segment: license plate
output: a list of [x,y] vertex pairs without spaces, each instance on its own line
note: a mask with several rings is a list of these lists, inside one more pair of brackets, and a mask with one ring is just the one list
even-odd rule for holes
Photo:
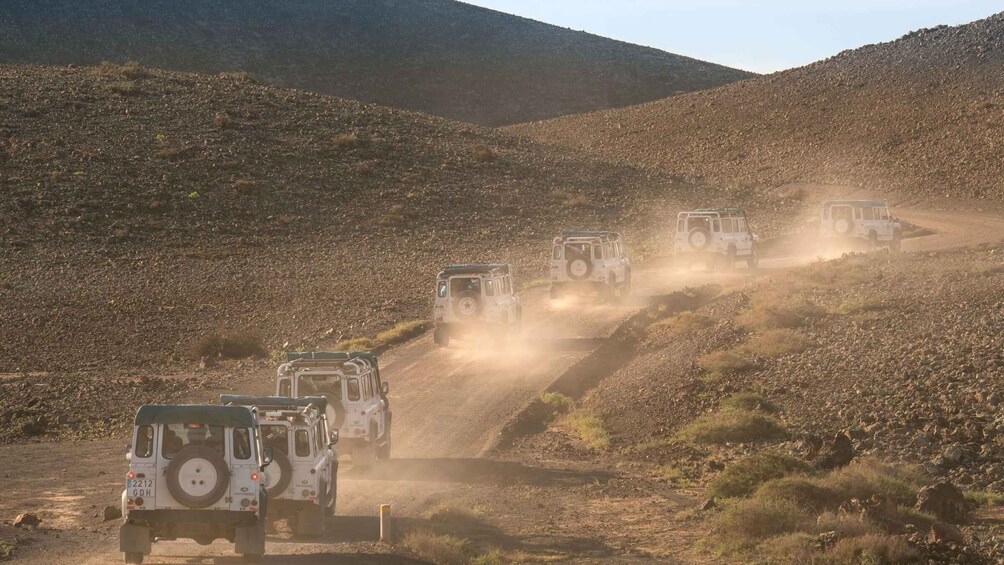
[[127,493],[130,498],[145,497],[151,497],[153,493],[154,483],[154,479],[132,479],[127,481]]

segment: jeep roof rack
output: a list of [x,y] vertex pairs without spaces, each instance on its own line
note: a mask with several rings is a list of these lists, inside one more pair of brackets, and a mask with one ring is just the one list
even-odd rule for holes
[[286,352],[286,358],[287,362],[300,361],[346,361],[354,359],[365,359],[375,366],[378,364],[376,356],[370,352],[366,351],[353,351],[351,352]]
[[695,210],[692,212],[703,213],[712,213],[727,214],[744,215],[745,213],[742,208],[732,207],[726,207],[724,208],[704,208]]
[[140,406],[136,414],[135,421],[136,426],[160,424],[191,424],[214,425],[237,428],[252,427],[258,426],[256,417],[248,406],[197,405],[147,405]]
[[502,275],[510,273],[510,266],[507,264],[470,264],[466,265],[453,265],[445,267],[439,276],[449,276],[469,274],[479,274],[477,275],[497,273]]
[[220,396],[220,404],[225,405],[254,406],[263,409],[294,409],[312,406],[318,409],[321,413],[325,412],[327,405],[327,399],[323,397],[301,397],[297,398],[273,396],[259,397],[224,394]]
[[839,205],[859,206],[878,207],[886,207],[888,206],[887,202],[872,200],[835,200],[833,201],[827,201],[822,204],[823,208]]

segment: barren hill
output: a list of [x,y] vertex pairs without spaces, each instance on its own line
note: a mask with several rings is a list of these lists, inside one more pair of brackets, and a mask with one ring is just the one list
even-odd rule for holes
[[920,30],[893,42],[863,47],[808,66],[719,88],[628,108],[517,126],[512,129],[538,140],[585,149],[610,159],[659,167],[673,173],[745,186],[806,182],[858,185],[874,189],[890,189],[923,195],[1004,199],[1004,13],[968,25]]
[[428,318],[429,287],[440,267],[451,262],[512,261],[524,282],[543,266],[550,238],[562,228],[626,229],[637,254],[644,233],[660,229],[659,217],[668,217],[694,193],[723,202],[723,195],[694,190],[666,175],[592,160],[498,132],[429,116],[232,79],[107,65],[98,68],[0,67],[0,303],[18,306],[0,309],[0,371],[159,366],[170,370],[200,336],[215,332],[248,331],[260,334],[270,348],[313,343],[322,336],[364,336],[406,320]]
[[484,125],[509,124],[634,104],[750,78],[750,73],[537,22],[449,0],[310,0],[257,2],[181,0],[150,0],[139,3],[102,0],[92,2],[12,0],[0,5],[0,63],[94,65],[106,60],[119,63],[132,59],[146,66],[198,72],[247,71],[271,83],[429,113]]

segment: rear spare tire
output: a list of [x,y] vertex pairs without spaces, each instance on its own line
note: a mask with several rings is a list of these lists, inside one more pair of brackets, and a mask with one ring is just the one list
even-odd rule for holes
[[571,280],[582,280],[587,279],[593,270],[593,266],[592,262],[588,256],[582,253],[574,252],[567,255],[566,273]]
[[189,508],[198,509],[205,508],[216,502],[227,492],[230,478],[230,471],[224,459],[217,450],[205,446],[189,445],[178,452],[169,464],[166,470],[167,489],[176,501]]
[[853,229],[853,221],[849,219],[845,218],[839,218],[834,220],[833,225],[833,229],[835,233],[839,235],[844,236],[850,235]]
[[293,476],[293,470],[287,454],[281,450],[277,449],[273,449],[273,462],[274,467],[270,468],[267,474],[270,484],[267,488],[268,495],[272,497],[279,497],[289,486]]
[[703,226],[698,226],[690,231],[687,238],[688,244],[692,250],[704,250],[711,244],[711,235],[709,229]]
[[465,290],[456,297],[453,307],[454,313],[459,319],[466,320],[474,319],[481,311],[482,306],[481,302],[481,298],[478,293],[471,290]]

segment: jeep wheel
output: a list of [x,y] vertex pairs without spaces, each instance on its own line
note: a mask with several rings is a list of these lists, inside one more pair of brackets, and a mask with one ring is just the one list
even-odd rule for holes
[[699,226],[690,231],[687,237],[687,242],[691,249],[696,250],[703,250],[708,247],[711,242],[711,234],[707,227]]
[[901,250],[901,234],[899,230],[896,230],[890,243],[889,248],[891,252],[895,253],[899,253]]
[[759,253],[757,247],[753,247],[750,255],[746,259],[746,264],[749,269],[757,269],[759,264]]
[[593,265],[588,255],[576,251],[568,254],[566,272],[569,278],[573,280],[584,280],[592,273]]
[[456,316],[461,319],[467,320],[476,318],[481,311],[482,307],[480,295],[476,292],[471,290],[465,290],[458,295],[455,301],[453,310]]
[[389,425],[385,430],[384,439],[378,446],[376,453],[377,460],[387,460],[391,458],[392,439],[391,432]]
[[433,340],[436,345],[441,348],[445,348],[449,346],[450,341],[450,337],[448,333],[441,328],[435,328],[433,336]]
[[330,489],[331,489],[329,501],[327,508],[327,516],[333,516],[336,514],[337,498],[337,473],[338,469],[337,462],[334,463],[331,468],[329,481]]
[[293,470],[289,459],[285,452],[280,449],[273,448],[273,463],[274,467],[266,474],[270,483],[267,487],[268,495],[277,498],[288,488],[293,476]]
[[144,554],[140,552],[126,552],[124,555],[124,563],[129,564],[133,564],[138,565],[143,563],[144,558]]
[[197,445],[189,445],[180,450],[171,461],[166,470],[167,488],[172,497],[181,504],[189,508],[196,509],[206,508],[220,499],[227,491],[230,481],[230,469],[218,450],[209,447]]

